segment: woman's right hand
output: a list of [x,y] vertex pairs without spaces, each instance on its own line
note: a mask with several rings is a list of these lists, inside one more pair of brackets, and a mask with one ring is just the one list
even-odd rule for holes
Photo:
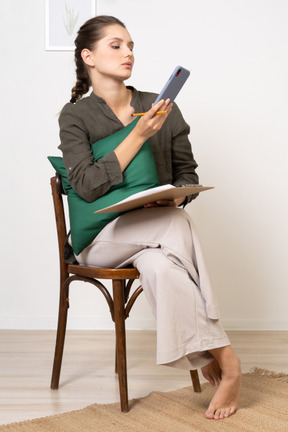
[[[143,116],[141,118],[138,122],[134,130],[139,136],[146,140],[157,133],[162,127],[164,123],[172,109],[172,104],[169,99],[164,100],[160,100],[157,104],[153,105],[151,109]],[[165,111],[165,114],[155,114],[159,111]]]

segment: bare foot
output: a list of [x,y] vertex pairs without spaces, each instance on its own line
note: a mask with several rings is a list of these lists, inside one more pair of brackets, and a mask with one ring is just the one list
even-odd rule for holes
[[238,401],[241,384],[241,376],[240,361],[230,346],[216,349],[210,351],[221,369],[221,380],[216,392],[209,405],[208,409],[205,414],[205,417],[209,419],[223,419],[228,417],[235,413],[238,407]]
[[218,363],[214,358],[212,362],[202,368],[201,369],[203,376],[208,380],[210,384],[218,388],[220,384],[222,372],[220,367]]

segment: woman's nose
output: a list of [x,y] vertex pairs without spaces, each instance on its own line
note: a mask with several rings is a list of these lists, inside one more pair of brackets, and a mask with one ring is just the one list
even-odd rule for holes
[[125,52],[125,56],[129,57],[133,56],[133,51],[130,51],[132,50],[128,47],[126,47]]

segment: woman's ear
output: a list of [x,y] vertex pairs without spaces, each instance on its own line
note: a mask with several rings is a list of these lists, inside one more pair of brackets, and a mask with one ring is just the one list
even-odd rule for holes
[[94,59],[91,51],[87,49],[83,49],[81,53],[81,56],[85,64],[89,66],[94,66]]

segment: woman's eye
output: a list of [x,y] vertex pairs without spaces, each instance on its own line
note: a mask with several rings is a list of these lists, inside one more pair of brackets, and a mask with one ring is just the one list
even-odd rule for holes
[[115,49],[119,49],[121,47],[114,45],[112,45],[112,48]]

